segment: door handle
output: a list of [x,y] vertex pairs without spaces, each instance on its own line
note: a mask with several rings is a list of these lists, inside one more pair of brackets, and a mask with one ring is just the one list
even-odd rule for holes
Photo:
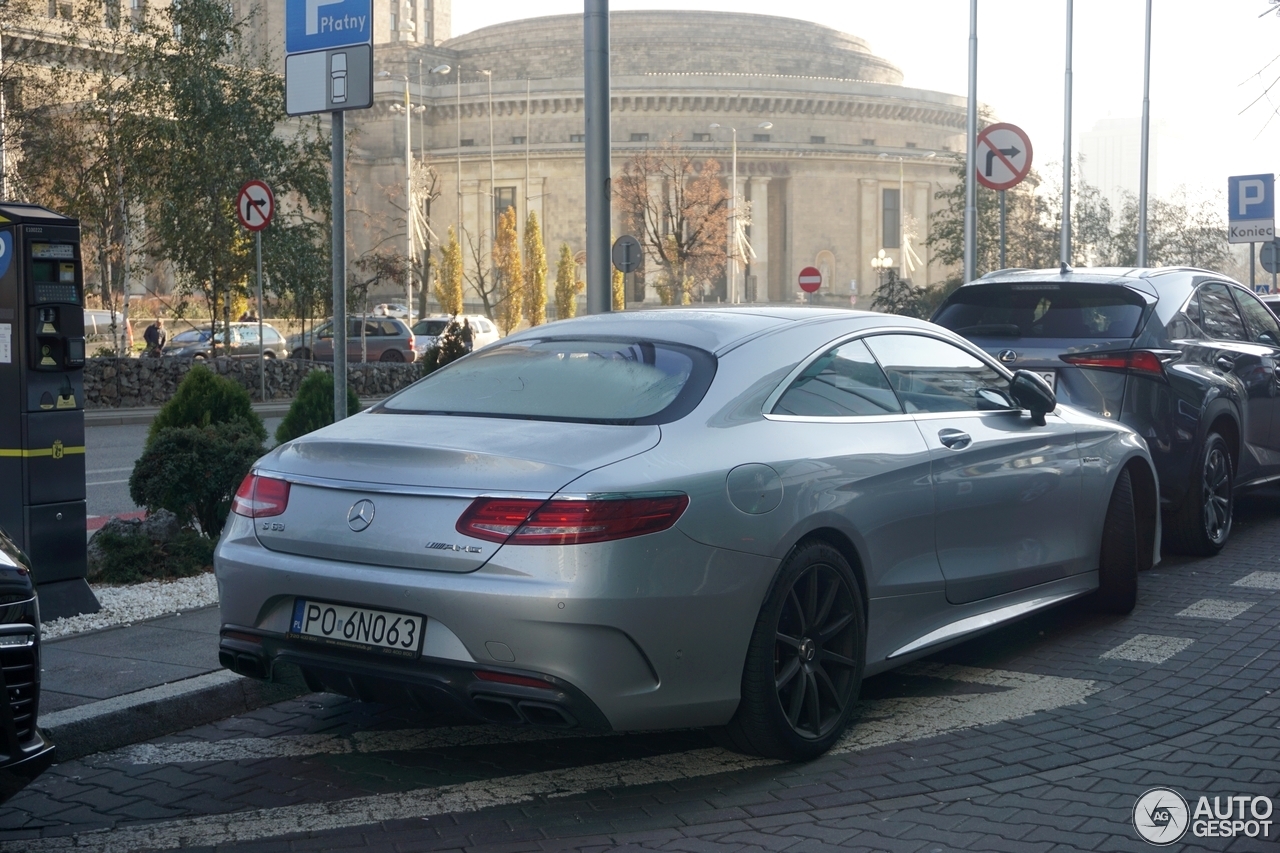
[[1215,365],[1220,370],[1224,372],[1231,372],[1235,365],[1234,359],[1224,356],[1218,356],[1215,360]]
[[946,447],[950,449],[957,450],[963,449],[969,445],[971,441],[971,437],[966,433],[962,431],[954,429],[941,429],[938,434],[939,441]]

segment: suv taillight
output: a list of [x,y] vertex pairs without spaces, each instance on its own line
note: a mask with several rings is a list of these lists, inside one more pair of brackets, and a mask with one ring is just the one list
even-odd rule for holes
[[611,499],[558,499],[546,501],[523,499],[481,498],[474,501],[457,521],[456,530],[461,534],[488,541],[518,545],[557,545],[594,543],[633,537],[666,530],[675,524],[689,504],[689,496],[681,494]]
[[1073,354],[1060,356],[1062,360],[1075,366],[1125,371],[1141,375],[1165,378],[1164,363],[1156,352],[1145,350],[1131,350],[1129,351]]
[[233,499],[231,512],[250,518],[259,518],[277,516],[283,514],[287,508],[290,489],[290,483],[284,480],[257,475],[251,472],[242,482]]

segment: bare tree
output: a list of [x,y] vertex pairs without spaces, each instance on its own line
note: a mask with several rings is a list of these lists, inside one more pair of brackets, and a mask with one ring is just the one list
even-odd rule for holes
[[728,193],[722,182],[720,164],[715,160],[696,161],[673,141],[639,153],[628,160],[614,186],[614,193],[625,220],[661,273],[669,300],[674,303],[687,303],[691,288],[698,282],[713,278],[723,270],[727,258]]
[[464,271],[464,278],[481,299],[486,316],[490,319],[494,319],[494,311],[500,297],[497,291],[497,283],[490,256],[483,248],[484,235],[476,236],[466,232],[467,249],[473,260],[469,271]]

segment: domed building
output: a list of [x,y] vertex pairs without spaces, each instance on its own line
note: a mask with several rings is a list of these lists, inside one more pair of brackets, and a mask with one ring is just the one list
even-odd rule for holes
[[[747,238],[753,252],[734,289],[744,301],[795,302],[798,271],[812,264],[824,273],[819,302],[868,306],[878,280],[871,261],[882,248],[904,276],[923,286],[946,277],[924,247],[938,190],[954,185],[952,151],[964,151],[965,101],[959,96],[902,86],[902,72],[858,38],[818,24],[772,16],[698,11],[637,11],[611,14],[612,165],[615,177],[635,153],[666,144],[677,145],[697,161],[715,157],[727,182],[736,127],[738,193],[751,209]],[[389,75],[375,81],[375,108],[347,115],[353,128],[349,215],[356,255],[375,246],[405,247],[405,134],[408,127],[414,157],[430,164],[436,180],[427,218],[433,250],[451,225],[461,229],[468,268],[487,251],[496,213],[514,204],[522,229],[526,211],[536,211],[542,224],[553,277],[556,253],[563,242],[579,254],[585,245],[583,70],[583,16],[553,16],[500,24],[430,44],[448,32],[447,0],[434,0],[409,38],[399,39],[384,25],[387,41],[376,47],[375,66]],[[628,301],[657,301],[651,274],[649,283],[628,288]],[[701,288],[702,299],[726,298],[724,273]],[[902,223],[920,264],[904,270]],[[616,203],[612,230],[624,233]],[[403,113],[406,84],[413,109]]]

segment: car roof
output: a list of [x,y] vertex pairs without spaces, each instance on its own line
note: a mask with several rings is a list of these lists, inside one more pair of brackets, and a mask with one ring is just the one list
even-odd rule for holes
[[1154,288],[1162,277],[1190,278],[1194,280],[1209,278],[1240,284],[1229,276],[1222,273],[1195,267],[1172,266],[1155,268],[1121,267],[1068,268],[1065,272],[1058,268],[1032,269],[1013,268],[989,272],[971,282],[965,283],[965,287],[996,282],[1068,282],[1140,286],[1144,284]]
[[585,316],[550,323],[507,336],[506,342],[550,336],[614,336],[666,341],[695,347],[718,354],[759,335],[801,324],[819,324],[838,320],[855,321],[854,327],[882,325],[889,317],[894,325],[932,327],[924,321],[893,315],[836,308],[747,305],[743,306],[692,306],[645,309]]

